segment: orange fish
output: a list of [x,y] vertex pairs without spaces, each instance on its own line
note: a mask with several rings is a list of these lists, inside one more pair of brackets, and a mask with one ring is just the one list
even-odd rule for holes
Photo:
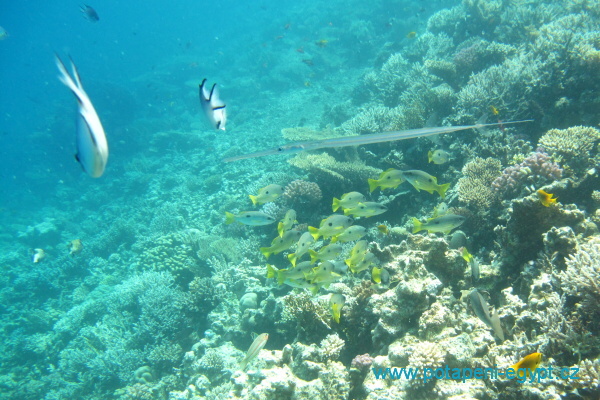
[[406,38],[411,39],[415,38],[417,36],[417,32],[415,31],[411,31],[406,34]]
[[518,362],[510,367],[511,368],[516,371],[517,377],[521,377],[525,374],[528,378],[530,373],[532,373],[538,367],[541,362],[542,358],[542,353],[536,352],[526,356]]
[[553,198],[554,195],[548,193],[541,189],[536,192],[541,203],[543,206],[548,207],[551,205],[556,203],[557,198]]

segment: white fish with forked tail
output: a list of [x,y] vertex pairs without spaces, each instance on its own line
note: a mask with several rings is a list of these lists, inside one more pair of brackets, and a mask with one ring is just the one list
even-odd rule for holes
[[77,97],[78,107],[76,141],[77,149],[76,158],[86,173],[95,178],[100,177],[104,172],[106,166],[109,153],[106,136],[102,125],[94,107],[85,91],[84,91],[78,71],[72,60],[71,63],[73,78],[68,72],[62,60],[56,54],[56,63],[60,73],[59,78],[73,93]]
[[226,104],[220,99],[217,85],[215,82],[209,92],[205,85],[207,80],[205,77],[199,87],[200,104],[206,116],[213,127],[218,130],[226,130],[225,126],[227,118],[226,111]]

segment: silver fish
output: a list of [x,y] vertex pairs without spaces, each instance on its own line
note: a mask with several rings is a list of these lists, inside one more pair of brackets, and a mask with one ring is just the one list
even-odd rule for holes
[[218,130],[226,130],[225,126],[227,117],[226,114],[226,106],[224,102],[220,100],[217,85],[215,82],[210,91],[207,90],[206,83],[207,79],[205,77],[199,87],[200,104],[206,116],[213,127]]
[[522,120],[488,124],[478,123],[474,125],[438,127],[429,127],[409,130],[385,132],[362,135],[340,137],[318,140],[297,142],[269,149],[247,154],[225,158],[222,160],[225,162],[231,162],[239,160],[266,156],[278,154],[292,154],[304,151],[327,148],[337,148],[378,143],[382,143],[421,137],[425,137],[447,133],[456,132],[471,129],[479,129],[485,127],[503,126],[510,124],[515,124],[534,121],[532,120]]
[[483,297],[477,290],[478,289],[473,289],[469,295],[471,302],[472,307],[479,319],[492,329],[497,338],[499,338],[503,343],[504,339],[504,335],[499,318],[496,311],[492,314],[490,314],[488,305],[486,301]]
[[261,333],[263,334],[258,335],[253,342],[250,347],[244,359],[240,364],[240,370],[244,370],[248,363],[252,361],[258,355],[260,351],[265,345],[270,335],[266,333]]
[[78,106],[77,129],[76,143],[77,147],[76,159],[82,166],[85,172],[91,176],[96,178],[102,176],[106,167],[109,151],[106,136],[104,130],[97,113],[91,101],[83,88],[78,70],[71,59],[71,65],[73,76],[72,78],[62,61],[56,54],[56,63],[60,73],[59,77],[60,81],[68,87],[77,98]]

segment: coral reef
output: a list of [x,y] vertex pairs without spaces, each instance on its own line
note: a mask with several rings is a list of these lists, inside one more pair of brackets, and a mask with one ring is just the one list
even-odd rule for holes
[[497,199],[496,194],[492,188],[492,184],[497,177],[501,174],[501,164],[499,160],[492,158],[483,159],[478,157],[465,165],[462,170],[463,177],[460,178],[457,185],[458,197],[460,201],[481,210],[488,210]]
[[319,183],[321,188],[328,187],[327,194],[330,196],[351,191],[355,186],[355,182],[367,182],[367,179],[376,177],[381,173],[380,169],[371,167],[358,160],[353,162],[343,161],[338,161],[332,156],[326,153],[316,154],[310,154],[302,153],[287,161],[293,166],[309,172],[313,179]]
[[537,150],[526,158],[520,163],[505,169],[492,183],[492,187],[501,198],[515,198],[523,194],[523,191],[531,190],[529,186],[537,188],[545,184],[562,178],[562,169],[558,164],[554,163],[546,153]]
[[595,147],[596,143],[600,140],[600,131],[592,127],[576,126],[565,129],[553,129],[549,130],[540,137],[538,144],[556,160],[562,164],[565,168],[572,170],[574,174],[581,176],[585,170],[597,164],[598,160],[598,153]]

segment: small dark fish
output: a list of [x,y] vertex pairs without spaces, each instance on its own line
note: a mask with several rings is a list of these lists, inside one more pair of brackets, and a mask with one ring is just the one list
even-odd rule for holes
[[88,5],[84,5],[86,4],[80,6],[80,10],[84,15],[85,18],[93,22],[95,22],[99,21],[99,16],[95,9]]

